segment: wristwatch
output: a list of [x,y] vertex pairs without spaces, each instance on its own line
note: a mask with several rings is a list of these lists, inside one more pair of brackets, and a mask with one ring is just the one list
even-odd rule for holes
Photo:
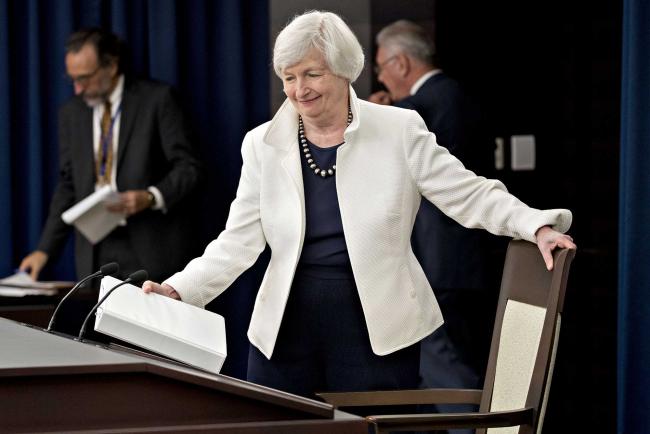
[[154,194],[150,191],[147,191],[149,204],[149,207],[152,208],[156,205],[156,198]]

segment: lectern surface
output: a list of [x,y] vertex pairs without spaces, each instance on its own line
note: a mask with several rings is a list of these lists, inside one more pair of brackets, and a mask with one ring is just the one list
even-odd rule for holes
[[237,433],[327,433],[336,432],[365,434],[368,428],[364,419],[334,410],[330,405],[221,375],[211,374],[175,364],[76,341],[2,318],[0,320],[0,432],[51,432],[56,431],[137,432],[201,431]]
[[2,348],[2,355],[0,359],[0,370],[22,370],[38,368],[52,368],[50,369],[77,367],[92,367],[128,365],[141,362],[131,357],[109,351],[93,345],[80,343],[68,338],[54,334],[45,333],[41,329],[25,326],[15,322],[0,318],[0,348]]

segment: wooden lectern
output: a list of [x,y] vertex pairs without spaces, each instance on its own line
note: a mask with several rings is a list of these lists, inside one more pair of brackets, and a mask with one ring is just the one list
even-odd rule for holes
[[364,419],[334,409],[330,405],[221,375],[214,375],[159,358],[136,354],[123,350],[80,342],[0,317],[0,433],[41,432],[132,433],[173,432],[247,434],[258,433],[288,434],[297,433],[345,433],[366,434],[368,428]]

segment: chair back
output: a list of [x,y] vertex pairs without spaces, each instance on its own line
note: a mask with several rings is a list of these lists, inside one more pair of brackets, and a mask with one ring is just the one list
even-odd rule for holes
[[483,429],[477,430],[477,434],[540,434],[552,375],[559,334],[561,315],[569,269],[576,250],[558,249],[554,250],[554,268],[549,272],[536,245],[526,241],[510,241],[506,256],[489,358],[480,409],[482,411],[499,411],[530,407],[534,408],[534,425]]

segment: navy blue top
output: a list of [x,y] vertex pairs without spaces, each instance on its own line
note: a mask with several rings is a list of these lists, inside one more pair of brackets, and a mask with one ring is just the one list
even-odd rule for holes
[[[323,266],[350,269],[350,262],[344,237],[336,186],[336,175],[323,178],[308,167],[306,160],[301,151],[301,163],[304,189],[306,221],[305,239],[301,256],[299,262],[304,265],[319,265]],[[328,148],[321,148],[308,141],[310,151],[317,166],[326,170],[336,164],[336,151],[340,145]]]

